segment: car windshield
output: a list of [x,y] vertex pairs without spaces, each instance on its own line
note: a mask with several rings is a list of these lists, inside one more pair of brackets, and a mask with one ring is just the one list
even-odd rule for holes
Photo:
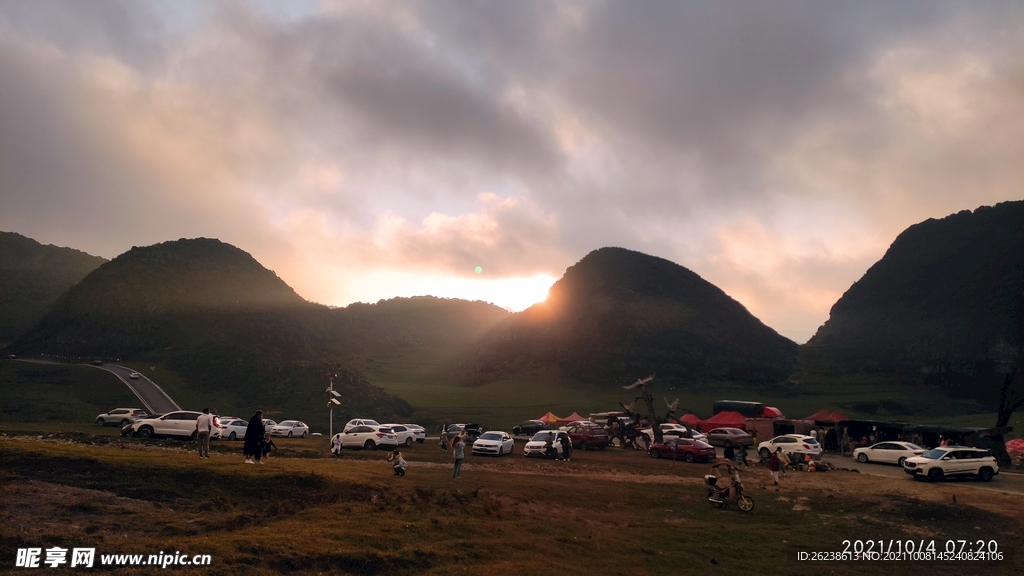
[[693,444],[699,448],[704,449],[709,448],[713,448],[711,445],[699,440],[695,440],[694,439]]
[[502,434],[493,432],[489,432],[482,435],[479,439],[486,440],[502,440]]
[[936,459],[941,459],[947,452],[946,450],[936,449],[932,449],[921,455],[926,458],[935,460]]
[[725,429],[727,433],[735,435],[741,435],[746,433],[742,431],[742,430],[734,428],[727,428],[729,429]]
[[818,445],[818,443],[816,439],[810,438],[806,438],[802,440],[804,442],[811,445]]
[[546,441],[549,437],[553,437],[553,433],[545,431],[543,432],[538,432],[532,437],[531,441]]

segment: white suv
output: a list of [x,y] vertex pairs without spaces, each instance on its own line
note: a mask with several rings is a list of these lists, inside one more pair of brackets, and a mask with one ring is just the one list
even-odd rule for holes
[[808,435],[790,434],[778,436],[772,439],[760,443],[757,447],[758,454],[763,458],[768,458],[780,447],[785,454],[809,454],[813,457],[821,454],[822,450],[816,439]]
[[[196,421],[201,414],[200,412],[184,411],[176,411],[165,414],[154,416],[136,421],[131,428],[133,435],[145,438],[157,436],[172,436],[188,438],[195,438],[196,434]],[[216,429],[217,437],[219,437],[219,429]]]
[[371,426],[376,427],[381,425],[377,421],[370,419],[352,419],[343,427],[343,432],[347,432],[352,428],[358,426]]
[[127,426],[128,424],[148,416],[148,414],[145,410],[136,408],[119,408],[97,416],[95,420],[97,425],[101,426],[112,425]]
[[987,482],[1000,471],[996,460],[987,450],[967,447],[941,447],[930,450],[922,455],[906,459],[904,463],[904,471],[919,480],[926,477],[930,480],[937,481],[947,477],[977,477],[980,481]]
[[380,426],[358,425],[349,428],[343,432],[336,434],[334,438],[340,438],[341,448],[354,448],[377,449],[384,447],[398,447],[398,437],[390,429]]

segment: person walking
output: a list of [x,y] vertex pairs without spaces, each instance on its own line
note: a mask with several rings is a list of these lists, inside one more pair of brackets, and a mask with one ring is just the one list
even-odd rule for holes
[[735,450],[731,444],[725,445],[724,452],[724,458],[732,462],[736,462],[736,455]]
[[782,475],[786,474],[785,469],[791,465],[791,462],[789,457],[785,452],[781,450],[781,447],[778,447],[776,451],[779,457],[781,464]]
[[745,468],[749,468],[748,456],[748,452],[746,446],[742,443],[736,453],[736,462],[738,467],[741,463]]
[[[276,444],[273,441],[270,433],[266,433],[264,437],[263,441],[261,445],[261,454],[262,458],[267,458],[270,456],[271,450],[276,450],[277,448]],[[260,460],[261,464],[262,462],[261,458]]]
[[210,414],[210,408],[204,408],[203,413],[196,419],[196,424],[197,439],[199,458],[209,458],[209,451],[210,439],[214,424],[214,416]]
[[332,437],[331,444],[331,450],[332,454],[336,457],[340,457],[342,448],[341,432]]
[[261,459],[262,453],[262,445],[266,432],[263,422],[263,412],[259,409],[249,421],[247,427],[244,438],[243,453],[246,458],[245,463],[252,464],[258,462],[262,463]]
[[782,463],[780,456],[782,453],[781,447],[777,447],[775,452],[771,456],[768,463],[774,485],[778,487],[779,476],[779,472],[782,467]]
[[464,456],[464,452],[465,442],[462,433],[456,435],[452,442],[453,456],[454,460],[453,475],[453,479],[461,479],[461,468]]

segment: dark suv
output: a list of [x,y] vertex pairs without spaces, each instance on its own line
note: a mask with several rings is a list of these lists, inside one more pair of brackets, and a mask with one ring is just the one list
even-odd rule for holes
[[531,436],[542,430],[548,430],[550,426],[539,420],[528,420],[514,427],[513,426],[512,434],[516,436]]
[[586,450],[591,447],[595,447],[602,450],[610,444],[611,439],[605,430],[596,424],[588,421],[571,423],[566,429],[566,431],[574,448],[582,450]]

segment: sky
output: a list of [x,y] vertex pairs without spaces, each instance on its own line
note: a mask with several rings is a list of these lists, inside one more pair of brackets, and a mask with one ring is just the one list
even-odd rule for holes
[[831,306],[913,223],[1024,196],[1024,2],[1002,2],[572,1],[547,2],[411,1],[11,1],[0,1],[0,229],[111,258],[133,247],[182,238],[215,237],[246,250],[309,300],[332,305],[424,294],[485,300],[518,311],[541,299],[567,267],[601,246],[620,246],[672,260],[720,287],[780,334],[804,343],[827,318]]

